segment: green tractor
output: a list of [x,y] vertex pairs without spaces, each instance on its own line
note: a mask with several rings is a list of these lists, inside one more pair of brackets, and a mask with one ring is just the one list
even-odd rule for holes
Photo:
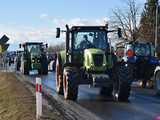
[[64,51],[60,51],[57,55],[56,66],[56,90],[58,94],[63,94],[65,99],[76,100],[78,95],[78,86],[87,84],[95,87],[99,87],[101,95],[113,97],[116,101],[128,101],[130,94],[132,78],[129,69],[125,64],[116,62],[116,57],[111,49],[111,46],[108,39],[108,33],[118,31],[119,38],[121,35],[121,29],[115,30],[108,30],[108,25],[102,26],[74,26],[70,29],[68,25],[66,25],[66,30],[60,30],[60,28],[57,28],[57,33],[56,38],[59,38],[61,32],[66,32],[66,47]]
[[34,70],[38,70],[39,75],[40,74],[44,74],[44,75],[48,74],[48,65],[47,60],[46,49],[48,45],[46,44],[41,43],[43,42],[27,42],[23,44],[20,44],[20,48],[23,47],[24,51],[21,57],[21,72],[27,75],[29,74],[29,71]]

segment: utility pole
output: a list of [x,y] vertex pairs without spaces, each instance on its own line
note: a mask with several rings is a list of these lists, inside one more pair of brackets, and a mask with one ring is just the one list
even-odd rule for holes
[[[158,2],[157,0],[156,7],[156,17],[155,30],[155,48],[157,48],[158,42]],[[155,53],[156,58],[157,57],[157,53]]]
[[133,3],[132,2],[133,6],[132,10],[133,8],[132,13],[133,11],[132,16],[133,30],[133,38],[132,36],[134,42],[136,40],[136,36],[135,36],[137,31],[136,30],[137,27],[136,26],[137,23],[136,18],[136,8],[135,4],[136,4],[134,0]]

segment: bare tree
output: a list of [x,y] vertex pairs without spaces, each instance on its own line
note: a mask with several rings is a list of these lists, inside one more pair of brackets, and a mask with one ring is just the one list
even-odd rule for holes
[[56,53],[60,51],[65,49],[65,43],[60,43],[60,44],[49,46],[48,51],[49,52]]
[[127,39],[136,40],[138,37],[138,29],[137,25],[138,25],[137,23],[139,15],[139,8],[137,4],[136,5],[136,0],[128,0],[124,2],[126,2],[126,6],[125,8],[127,9],[123,10],[125,9],[115,8],[117,9],[113,10],[114,18],[115,19],[114,24],[121,27],[123,32],[124,38]]

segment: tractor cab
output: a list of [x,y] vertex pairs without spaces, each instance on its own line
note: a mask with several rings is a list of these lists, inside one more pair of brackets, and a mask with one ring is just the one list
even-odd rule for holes
[[70,29],[68,28],[66,32],[66,51],[67,53],[65,57],[66,57],[66,63],[72,63],[72,65],[74,65],[85,68],[88,72],[105,72],[107,67],[106,68],[107,64],[109,66],[112,64],[111,61],[107,61],[106,58],[107,56],[107,59],[110,59],[109,53],[111,52],[110,47],[110,45],[108,41],[108,26],[74,26]]
[[97,26],[99,27],[81,27],[75,26],[73,27],[72,28],[73,33],[72,31],[73,37],[72,35],[73,49],[75,50],[84,51],[82,50],[93,48],[105,50],[108,46],[107,29],[108,28]]
[[130,62],[136,62],[137,59],[145,59],[143,58],[148,59],[153,58],[155,54],[155,49],[153,45],[151,43],[141,42],[135,41],[137,42],[130,41],[132,42],[121,42],[116,44],[116,54],[117,56],[122,58],[123,59],[127,62],[127,61]]
[[152,44],[151,43],[137,42],[130,42],[128,43],[127,43],[125,47],[126,47],[126,53],[128,50],[132,50],[133,52],[133,56],[141,57],[154,56],[154,48]]
[[47,47],[41,42],[27,42],[19,46],[23,46],[24,50],[25,51],[31,54],[36,54],[37,55],[42,53],[46,51],[45,50]]
[[75,62],[74,63],[84,67],[88,70],[87,71],[93,72],[97,71],[105,71],[105,68],[107,64],[105,57],[105,51],[110,52],[108,40],[107,35],[107,29],[108,28],[99,26],[95,27],[91,27],[85,26],[87,27],[81,27],[75,26],[71,28],[72,33],[71,31],[72,36],[70,45],[71,44],[72,45],[70,49],[71,49],[72,53],[71,51],[72,57],[71,62]]

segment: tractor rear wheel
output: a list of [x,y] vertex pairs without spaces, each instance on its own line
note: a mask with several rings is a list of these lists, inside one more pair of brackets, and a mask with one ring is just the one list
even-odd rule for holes
[[42,58],[42,64],[41,62],[42,66],[41,70],[43,75],[47,75],[48,73],[48,67],[47,58],[45,57]]
[[24,62],[24,67],[23,68],[24,70],[23,71],[25,75],[29,75],[29,69],[26,62],[25,64]]
[[113,93],[112,93],[115,100],[118,101],[126,101],[124,102],[128,101],[128,99],[130,95],[131,88],[132,78],[133,80],[132,74],[133,76],[132,72],[133,74],[131,67],[128,65],[122,64],[118,66],[118,69],[116,69],[116,80],[114,81],[113,88]]
[[58,94],[63,94],[63,74],[62,70],[61,61],[60,57],[57,57],[56,64],[56,90]]
[[64,98],[70,100],[75,100],[73,101],[77,100],[78,92],[78,86],[77,82],[78,76],[78,72],[75,71],[78,71],[74,68],[70,67],[66,67],[65,69],[64,67],[63,78],[63,86],[64,94]]
[[29,69],[27,63],[27,62],[22,61],[21,64],[21,72],[25,75],[29,75]]
[[147,84],[147,80],[142,80],[142,88],[146,88]]
[[20,71],[20,66],[18,61],[16,64],[16,70],[19,71]]

